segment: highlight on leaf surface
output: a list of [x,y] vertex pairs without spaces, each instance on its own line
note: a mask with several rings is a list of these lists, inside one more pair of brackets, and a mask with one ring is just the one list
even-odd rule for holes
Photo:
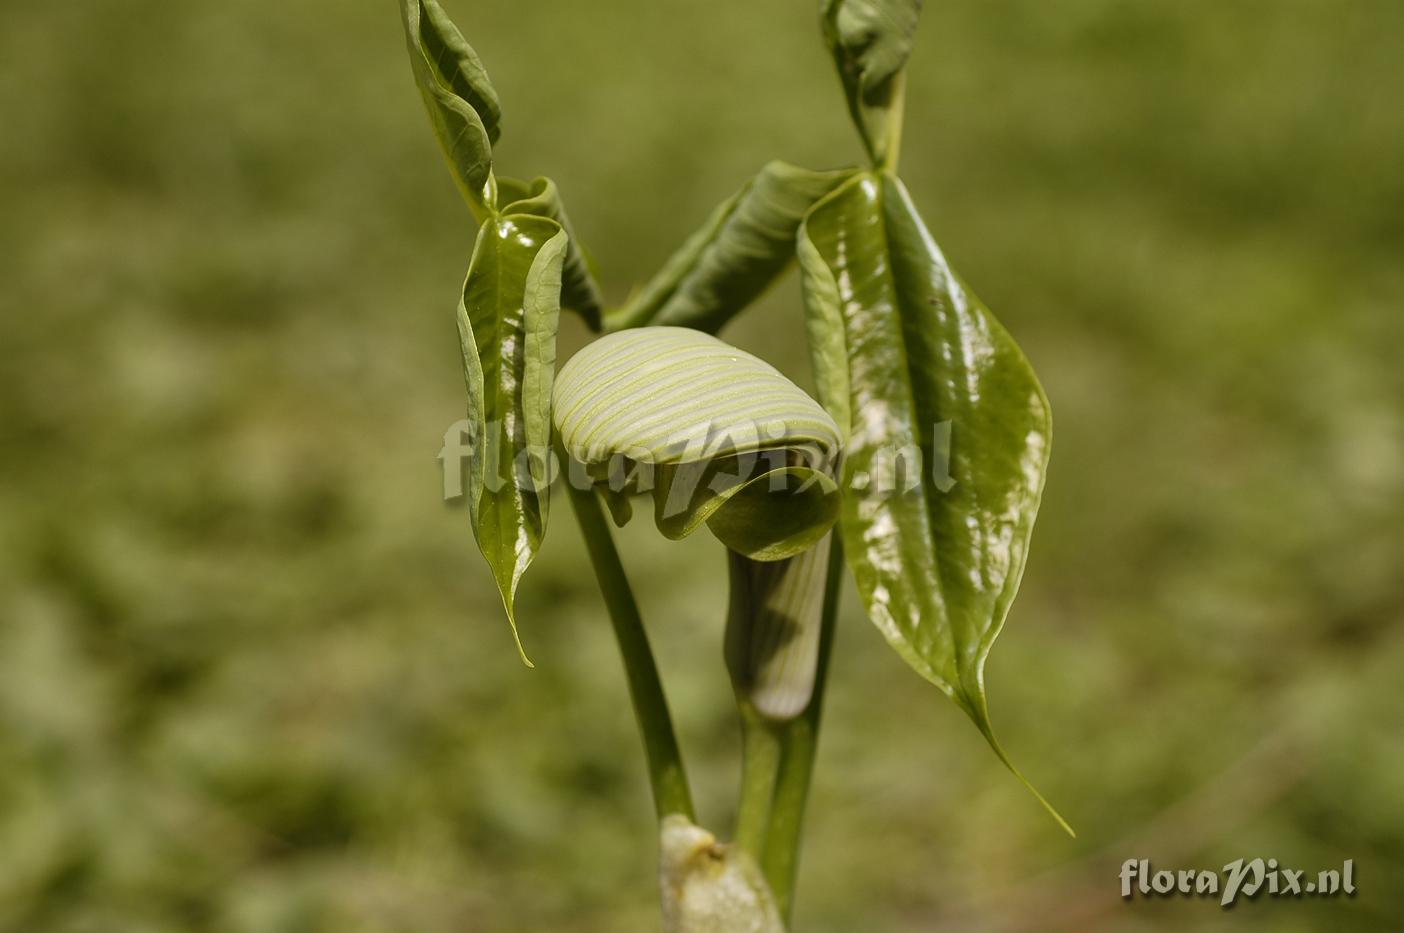
[[400,0],[412,68],[436,136],[465,198],[479,216],[491,212],[496,198],[492,191],[492,148],[500,134],[501,108],[482,62],[436,0]]
[[550,409],[566,235],[555,221],[530,215],[506,215],[487,220],[480,229],[458,309],[458,322],[470,422],[468,477],[469,507],[476,539],[492,571],[524,662],[530,666],[518,636],[513,604],[517,584],[537,552],[545,530],[549,505]]
[[[822,537],[838,516],[839,497],[833,476],[840,449],[837,426],[817,403],[767,363],[704,333],[685,328],[651,326],[608,335],[584,347],[560,370],[553,394],[555,424],[570,460],[612,499],[643,493],[652,494],[656,525],[668,538],[683,538],[704,522],[725,545],[755,560],[778,560],[803,551]],[[628,516],[612,502],[617,522]]]
[[[1043,487],[1051,437],[1049,404],[1026,358],[1003,327],[951,271],[899,180],[887,174],[863,173],[836,190],[810,210],[800,230],[799,252],[807,319],[821,400],[846,431],[841,528],[846,556],[871,620],[903,659],[965,710],[1004,763],[1023,780],[996,741],[989,717],[984,677],[985,663],[1018,588]],[[915,452],[916,482],[888,484],[877,481],[891,471],[891,451]]]
[[813,171],[773,160],[711,214],[704,226],[687,240],[643,289],[609,319],[611,330],[653,324],[690,327],[714,334],[762,293],[786,268],[794,255],[794,235],[806,210],[851,174],[851,170]]
[[550,178],[538,177],[530,183],[507,177],[497,179],[498,211],[505,214],[528,214],[548,218],[559,224],[569,238],[562,271],[562,306],[578,312],[593,332],[601,330],[604,300],[584,252],[571,225],[556,185]]

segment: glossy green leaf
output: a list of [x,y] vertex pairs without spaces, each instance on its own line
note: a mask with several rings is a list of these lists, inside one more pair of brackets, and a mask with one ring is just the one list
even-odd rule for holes
[[550,178],[540,177],[529,183],[505,177],[498,179],[498,210],[503,213],[536,215],[554,220],[566,231],[569,241],[562,271],[562,305],[579,313],[593,331],[599,332],[604,305],[602,294],[566,213],[557,187]]
[[851,115],[875,164],[885,164],[896,155],[895,134],[900,127],[903,70],[910,53],[921,8],[921,0],[824,0],[821,12],[823,34],[840,73]]
[[689,327],[713,334],[760,295],[782,273],[794,255],[795,232],[806,210],[849,175],[847,171],[815,172],[777,161],[767,164],[751,181],[714,211],[700,231],[694,233],[626,307],[610,317],[610,330],[653,324]]
[[712,833],[695,825],[681,814],[669,814],[660,823],[659,877],[664,933],[784,933],[784,926],[770,890],[759,868],[749,854],[736,846],[720,843]]
[[459,186],[470,205],[482,216],[491,211],[496,199],[492,191],[492,147],[499,135],[501,112],[497,97],[481,61],[436,0],[400,0],[413,71],[438,140]]
[[827,534],[815,545],[802,553],[780,561],[757,562],[733,551],[728,552],[729,604],[725,637],[725,658],[735,694],[766,718],[783,723],[802,713],[809,705],[815,682],[823,602],[831,536]]
[[821,399],[846,432],[841,525],[845,552],[871,619],[906,662],[950,696],[970,716],[1002,760],[1013,770],[990,726],[984,678],[986,660],[1018,587],[1042,490],[1049,451],[1051,423],[1048,402],[1026,358],[1002,326],[951,271],[899,181],[888,175],[862,174],[840,188],[810,211],[800,232],[799,256]]
[[475,537],[490,566],[520,650],[513,605],[517,584],[538,550],[547,519],[549,497],[547,468],[551,442],[550,408],[566,234],[553,220],[515,213],[490,219],[480,229],[459,307],[458,320],[471,426],[468,494]]
[[[583,466],[588,480],[616,494],[651,493],[657,526],[669,538],[685,537],[704,522],[727,546],[756,560],[778,560],[808,548],[826,532],[837,516],[838,502],[831,473],[839,450],[837,426],[817,403],[767,363],[702,332],[680,327],[650,327],[617,332],[590,343],[563,367],[554,386],[554,418],[570,460]],[[617,521],[625,514],[613,501]]]

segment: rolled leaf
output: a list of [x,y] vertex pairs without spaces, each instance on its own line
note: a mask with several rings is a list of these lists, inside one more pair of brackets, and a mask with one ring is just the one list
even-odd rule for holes
[[769,888],[759,868],[749,854],[735,846],[719,843],[713,834],[678,814],[670,814],[661,821],[659,874],[664,933],[784,933],[784,926]]
[[905,661],[954,700],[970,716],[1001,759],[1018,775],[996,740],[990,723],[984,678],[986,660],[1018,587],[1044,482],[1051,428],[1049,404],[1026,358],[1002,326],[951,271],[899,181],[888,175],[861,174],[816,205],[803,222],[798,250],[820,398],[847,433],[843,475],[844,500],[840,523],[846,555],[871,620]]
[[468,205],[481,214],[490,212],[496,199],[492,191],[492,147],[499,137],[501,112],[498,99],[481,61],[436,0],[400,0],[413,71],[436,136]]
[[841,77],[851,115],[874,162],[882,166],[895,156],[892,138],[901,118],[901,86],[903,70],[910,53],[921,8],[921,0],[824,0],[821,12],[823,33]]
[[729,551],[730,599],[725,638],[725,658],[736,695],[772,722],[786,722],[803,712],[810,702],[815,680],[821,620],[831,536],[826,534],[817,544],[802,553],[781,561],[759,562]]
[[592,331],[600,331],[604,304],[602,295],[584,252],[572,228],[555,184],[550,178],[540,177],[529,183],[504,177],[498,180],[498,202],[501,213],[529,214],[548,218],[557,222],[566,231],[569,241],[562,271],[562,305],[580,314]]
[[[682,538],[704,523],[730,548],[757,560],[777,560],[802,551],[823,536],[837,516],[838,498],[832,475],[839,450],[837,426],[818,404],[766,362],[698,331],[673,326],[627,330],[601,338],[586,346],[562,368],[554,388],[554,418],[569,458],[584,467],[587,480],[612,492],[614,501],[624,494],[651,493],[657,526],[669,538]],[[612,501],[617,522],[627,514]]]
[[480,229],[457,312],[471,426],[468,495],[475,537],[492,571],[524,662],[530,665],[518,635],[513,606],[517,584],[537,552],[545,528],[549,504],[548,473],[551,439],[550,403],[555,366],[555,346],[559,315],[562,265],[568,237],[556,222],[545,218],[514,214],[489,219]]
[[612,330],[651,324],[682,326],[714,333],[759,296],[781,274],[794,255],[794,235],[806,210],[851,173],[844,171],[812,171],[777,161],[767,164],[754,178],[713,212],[702,229],[691,236],[658,273],[609,323]]

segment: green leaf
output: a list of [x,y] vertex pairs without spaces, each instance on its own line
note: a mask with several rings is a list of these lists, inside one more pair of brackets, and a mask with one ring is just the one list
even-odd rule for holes
[[437,138],[469,206],[482,216],[491,212],[495,199],[492,189],[492,148],[500,133],[500,104],[482,63],[436,0],[401,0],[402,13],[413,71]]
[[656,524],[668,538],[683,538],[705,521],[722,543],[756,560],[778,560],[806,549],[825,533],[837,517],[838,498],[831,474],[839,450],[836,425],[818,404],[766,362],[698,331],[676,327],[649,327],[610,334],[586,346],[562,368],[554,387],[554,417],[569,458],[585,468],[583,479],[606,489],[617,521],[628,513],[619,506],[620,494],[651,493]]
[[529,183],[513,179],[497,179],[493,172],[492,148],[499,138],[501,111],[498,99],[480,59],[436,0],[402,0],[402,11],[413,70],[435,132],[459,186],[475,214],[483,218],[494,213],[532,215],[552,220],[567,232],[568,245],[563,268],[563,304],[581,314],[592,331],[600,331],[604,300],[583,251],[579,246],[555,184],[544,176]]
[[529,214],[548,218],[556,222],[566,231],[569,241],[562,272],[562,305],[579,313],[593,332],[600,331],[604,304],[602,295],[584,252],[572,228],[555,183],[550,178],[540,177],[529,183],[505,177],[498,180],[498,198],[499,210],[504,213]]
[[714,333],[759,296],[781,274],[794,254],[795,232],[805,212],[851,173],[847,171],[812,171],[777,161],[769,163],[735,195],[716,208],[701,230],[692,235],[627,306],[610,317],[610,330],[653,324],[681,326]]
[[902,99],[902,73],[911,50],[921,8],[921,0],[824,0],[821,12],[823,34],[839,71],[852,117],[870,156],[876,165],[888,165],[896,155],[896,136],[900,131]]
[[468,496],[475,537],[493,573],[524,662],[530,666],[518,635],[513,606],[517,584],[536,554],[545,529],[549,502],[548,473],[551,439],[550,403],[555,366],[555,348],[560,305],[561,273],[568,238],[558,224],[547,218],[515,214],[491,218],[480,227],[458,311],[461,349],[469,401],[470,449]]
[[902,658],[965,709],[1000,758],[1018,775],[996,740],[989,719],[984,677],[986,660],[1018,587],[1044,482],[1051,430],[1049,404],[1026,358],[1000,324],[951,271],[899,181],[890,175],[862,174],[815,206],[801,227],[799,255],[821,399],[846,432],[841,528],[845,552],[871,619]]

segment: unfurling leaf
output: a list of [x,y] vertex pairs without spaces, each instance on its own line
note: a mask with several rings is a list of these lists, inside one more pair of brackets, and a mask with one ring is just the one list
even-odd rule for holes
[[798,252],[820,398],[846,433],[841,524],[845,552],[870,618],[902,658],[964,708],[1002,760],[1015,770],[993,736],[984,683],[984,665],[1018,587],[1044,482],[1051,431],[1049,404],[1027,360],[1007,332],[951,271],[898,180],[886,174],[862,174],[813,207],[801,227]]
[[548,218],[513,214],[488,219],[480,228],[457,315],[469,405],[470,447],[468,494],[475,537],[491,568],[518,645],[522,649],[512,608],[518,581],[537,553],[547,520],[551,420],[550,411],[561,288],[561,272],[567,237],[558,224]]
[[492,147],[500,134],[500,105],[481,61],[436,0],[400,0],[413,71],[438,140],[465,198],[480,217],[491,212],[496,199],[492,191]]
[[802,553],[780,561],[758,562],[729,550],[730,597],[725,636],[725,658],[735,694],[768,720],[784,723],[803,712],[809,704],[814,688],[831,535],[825,535],[817,544]]
[[651,324],[681,326],[714,333],[759,296],[784,270],[794,254],[794,235],[803,215],[814,203],[852,173],[847,171],[812,171],[777,161],[767,164],[753,179],[712,213],[705,225],[682,245],[659,272],[622,310],[612,315],[609,324],[612,330]]
[[[583,466],[589,480],[615,495],[651,492],[658,529],[673,540],[692,533],[703,521],[725,545],[756,560],[778,560],[804,550],[824,535],[837,516],[838,498],[831,474],[839,451],[837,426],[818,404],[766,362],[698,331],[676,327],[649,327],[610,334],[586,346],[561,369],[554,389],[554,418],[569,459]],[[625,512],[615,507],[616,521]]]
[[874,163],[882,165],[897,154],[891,149],[893,131],[902,118],[901,84],[905,65],[911,49],[921,8],[921,0],[824,0],[821,15],[823,34],[839,70],[852,118]]
[[530,183],[505,177],[498,179],[498,210],[503,213],[524,214],[546,217],[558,223],[565,231],[569,239],[562,272],[562,306],[580,313],[592,331],[600,331],[604,304],[601,292],[567,216],[557,187],[551,179],[540,176]]
[[659,874],[664,933],[784,933],[784,927],[770,890],[759,868],[749,854],[736,846],[719,843],[712,833],[691,823],[684,815],[670,814],[661,821]]

